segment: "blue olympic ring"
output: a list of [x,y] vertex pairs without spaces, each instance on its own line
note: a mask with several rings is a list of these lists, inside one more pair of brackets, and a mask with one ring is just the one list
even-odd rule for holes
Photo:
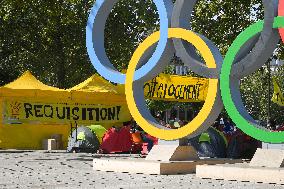
[[[121,84],[125,84],[126,76],[115,69],[111,64],[106,56],[105,50],[103,45],[104,39],[104,34],[98,34],[99,32],[103,32],[106,20],[98,20],[101,18],[108,16],[109,12],[105,11],[105,9],[109,8],[103,5],[109,0],[97,0],[90,12],[86,29],[86,41],[87,49],[91,62],[100,75],[106,79],[114,83]],[[149,61],[136,71],[134,79],[135,81],[147,75],[157,64],[163,54],[165,49],[167,45],[168,37],[168,25],[169,21],[167,16],[167,12],[166,5],[164,0],[153,0],[157,8],[159,16],[160,22],[160,39],[157,46],[155,51]],[[101,27],[99,27],[94,24],[103,24],[103,31],[99,31]],[[104,61],[100,60],[101,58],[98,56],[102,55],[106,57]],[[100,37],[94,39],[94,35],[100,35]]]

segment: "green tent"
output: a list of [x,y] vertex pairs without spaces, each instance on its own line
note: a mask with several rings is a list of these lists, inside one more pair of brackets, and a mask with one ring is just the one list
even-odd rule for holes
[[102,125],[92,125],[87,127],[90,129],[91,129],[91,130],[97,137],[100,143],[102,143],[103,136],[104,136],[107,131]]
[[199,143],[203,142],[207,142],[211,144],[211,142],[210,137],[208,133],[202,133],[199,138]]

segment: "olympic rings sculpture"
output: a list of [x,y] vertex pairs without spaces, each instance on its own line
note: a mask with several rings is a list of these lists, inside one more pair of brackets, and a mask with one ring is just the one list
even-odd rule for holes
[[[270,57],[277,46],[281,35],[282,41],[284,38],[284,16],[284,0],[280,0],[277,6],[277,0],[263,0],[264,10],[264,20],[256,23],[247,28],[238,36],[229,49],[224,59],[215,44],[204,36],[197,34],[190,30],[190,24],[191,14],[198,0],[176,0],[174,5],[171,0],[153,0],[158,10],[160,22],[160,31],[154,33],[144,40],[135,51],[130,61],[126,75],[117,71],[110,62],[105,52],[104,45],[104,31],[107,18],[115,4],[119,0],[97,0],[90,13],[86,30],[86,39],[88,54],[93,65],[101,76],[112,82],[120,84],[125,84],[126,98],[130,112],[137,123],[148,133],[158,138],[166,140],[173,140],[186,137],[191,138],[196,136],[207,130],[214,122],[218,117],[224,106],[231,118],[242,131],[254,138],[261,141],[273,143],[284,143],[284,132],[272,132],[259,125],[248,113],[242,101],[240,91],[240,79],[254,72],[263,66]],[[144,82],[149,81],[163,71],[170,61],[175,52],[181,59],[193,72],[209,79],[209,85],[208,94],[204,104],[198,115],[187,125],[176,130],[168,129],[161,125],[159,125],[146,107],[143,89]],[[196,53],[196,48],[205,61],[203,62]]]

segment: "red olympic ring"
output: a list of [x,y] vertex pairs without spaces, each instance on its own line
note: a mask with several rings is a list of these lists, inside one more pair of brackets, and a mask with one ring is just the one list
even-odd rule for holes
[[[284,16],[284,0],[279,0],[278,11],[278,15],[280,16]],[[279,28],[279,32],[283,43],[284,43],[284,28]]]

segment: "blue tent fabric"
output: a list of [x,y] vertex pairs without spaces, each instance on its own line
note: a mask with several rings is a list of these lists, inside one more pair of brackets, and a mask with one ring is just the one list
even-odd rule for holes
[[239,134],[234,135],[230,141],[227,151],[227,156],[228,158],[237,159],[251,159],[254,155],[255,151],[256,153],[257,148],[261,146],[258,141],[242,133],[237,133]]

